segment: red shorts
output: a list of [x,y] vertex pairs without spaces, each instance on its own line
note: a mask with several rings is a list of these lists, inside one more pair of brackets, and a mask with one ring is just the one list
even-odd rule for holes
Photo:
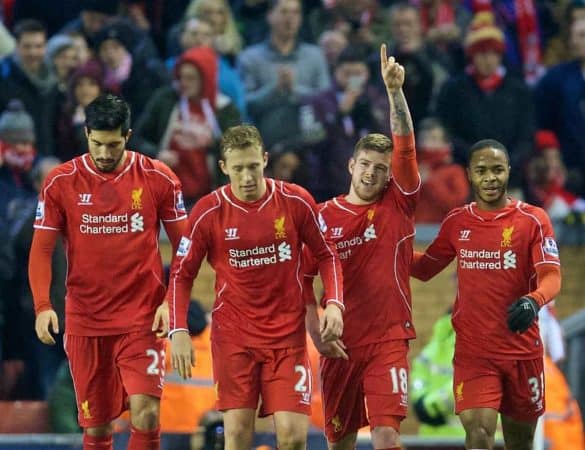
[[454,356],[454,384],[455,410],[457,414],[465,410],[479,408],[489,408],[496,409],[502,414],[518,421],[533,422],[544,413],[545,408],[544,391],[545,393],[543,358],[524,360],[506,360],[488,359],[459,355]]
[[75,390],[78,409],[78,420],[81,427],[86,428],[108,424],[127,409],[127,397],[136,394],[145,394],[160,398],[162,391],[164,375],[164,342],[152,333],[130,333],[121,335],[91,337],[66,335],[64,345],[68,357]]
[[409,366],[407,358],[409,342],[400,340],[365,345],[348,350],[349,360],[325,358],[321,358],[320,374],[323,396],[325,423],[325,433],[329,442],[337,442],[348,434],[356,432],[362,427],[369,424],[372,429],[378,426],[389,426],[399,431],[401,420],[406,417],[408,405],[408,382]]
[[212,350],[213,370],[217,396],[217,409],[224,410],[243,408],[257,409],[259,396],[262,400],[259,416],[264,417],[279,411],[287,411],[311,415],[310,403],[312,386],[311,370],[305,346],[276,349],[266,349],[243,347],[232,343],[212,341]]

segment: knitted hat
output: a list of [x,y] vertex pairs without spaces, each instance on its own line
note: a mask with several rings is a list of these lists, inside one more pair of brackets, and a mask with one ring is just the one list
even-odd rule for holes
[[31,143],[35,142],[34,124],[31,116],[26,111],[22,102],[18,99],[12,99],[0,116],[0,140],[13,144],[18,143]]
[[134,31],[127,23],[121,22],[116,22],[108,25],[99,31],[95,39],[95,47],[98,52],[104,41],[111,39],[115,40],[121,44],[127,51],[131,52],[134,47],[135,43]]
[[71,48],[75,46],[75,42],[73,38],[67,35],[60,34],[56,34],[47,41],[46,48],[46,60],[50,62],[62,51],[68,48]]
[[541,152],[551,149],[560,149],[560,144],[557,137],[554,132],[547,130],[538,130],[535,135],[535,141],[537,150]]
[[495,24],[494,15],[490,12],[483,12],[475,14],[471,22],[464,40],[464,47],[466,55],[470,57],[479,52],[494,51],[503,54],[505,50],[505,38],[503,33]]

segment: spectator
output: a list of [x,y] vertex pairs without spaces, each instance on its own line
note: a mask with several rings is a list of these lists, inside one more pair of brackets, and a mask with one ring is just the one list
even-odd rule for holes
[[454,411],[454,399],[452,386],[453,380],[453,369],[452,362],[455,344],[455,334],[451,322],[451,311],[443,315],[434,323],[431,336],[419,355],[417,355],[413,362],[410,384],[410,389],[415,414],[420,423],[418,431],[418,435],[429,436],[443,436],[460,437],[466,435]]
[[554,133],[546,130],[541,130],[536,133],[536,148],[538,152],[529,162],[527,170],[527,193],[528,201],[532,202],[546,210],[553,223],[559,241],[570,244],[576,244],[585,242],[585,227],[580,217],[585,217],[585,199],[579,197],[572,193],[568,187],[575,184],[568,179],[568,174],[561,157],[559,142]]
[[308,182],[309,189],[319,202],[343,193],[350,181],[350,175],[347,164],[354,151],[355,143],[362,137],[371,132],[389,133],[388,109],[384,92],[370,83],[370,72],[366,61],[368,52],[365,46],[348,46],[339,56],[334,71],[334,82],[331,88],[324,90],[309,98],[301,109],[301,128],[305,141],[312,145],[306,156],[310,176]]
[[103,30],[106,27],[116,23],[121,23],[128,29],[133,37],[132,43],[135,45],[128,49],[135,58],[143,59],[156,58],[158,53],[153,41],[148,32],[140,28],[129,19],[118,16],[120,0],[81,0],[81,10],[78,18],[71,21],[64,26],[60,33],[64,34],[77,33],[81,33],[85,38],[87,43],[97,52],[98,50],[98,36]]
[[445,126],[454,144],[454,161],[462,165],[466,163],[467,150],[474,142],[490,136],[504,144],[509,151],[511,167],[510,187],[516,191],[521,185],[524,164],[533,147],[534,123],[534,105],[531,93],[522,79],[508,72],[502,64],[502,59],[505,43],[502,31],[494,25],[492,17],[488,12],[475,16],[465,38],[464,45],[470,64],[465,72],[448,80],[440,91],[437,103],[437,116]]
[[56,132],[57,142],[56,156],[63,161],[67,161],[88,151],[87,140],[85,133],[85,107],[104,92],[103,81],[103,70],[100,64],[94,60],[89,60],[75,70],[71,76],[68,83],[67,99],[63,105],[58,119]]
[[539,127],[553,131],[558,137],[563,160],[569,172],[574,174],[580,181],[578,188],[573,192],[581,196],[585,196],[585,134],[585,112],[582,105],[585,100],[585,89],[583,89],[583,67],[585,67],[585,19],[580,19],[573,23],[570,30],[570,42],[575,56],[575,60],[552,67],[542,79],[536,89],[536,101]]
[[[425,41],[420,15],[416,7],[408,3],[400,2],[393,5],[390,10],[390,27],[394,44],[390,52],[405,68],[407,75],[404,88],[405,95],[409,103],[414,123],[416,128],[420,120],[429,115],[440,87],[447,78],[447,63],[441,63],[441,58],[437,51]],[[372,65],[378,65],[375,57]]]
[[175,85],[160,88],[152,96],[136,126],[135,132],[138,138],[138,149],[149,155],[155,155],[173,169],[181,181],[186,204],[190,204],[211,190],[213,179],[208,162],[223,130],[240,122],[239,112],[229,98],[217,93],[217,57],[214,51],[208,47],[196,47],[185,52],[177,62],[174,73]]
[[[33,225],[37,209],[37,195],[46,177],[52,169],[59,165],[60,161],[53,156],[40,158],[27,174],[35,190],[35,195],[28,195],[17,198],[12,201],[9,209],[10,237],[13,245],[15,258],[15,275],[12,281],[13,299],[20,304],[21,320],[12,317],[16,323],[15,335],[22,337],[18,345],[22,347],[30,344],[30,352],[26,364],[31,371],[41,399],[46,398],[54,382],[58,369],[66,357],[63,348],[63,333],[56,336],[57,345],[49,347],[41,344],[34,336],[34,314],[32,296],[29,286],[27,269],[33,234]],[[59,319],[61,329],[64,329],[65,303],[65,287],[64,283],[67,267],[63,243],[59,240],[56,251],[53,256],[50,291],[50,295]]]
[[469,11],[464,7],[462,0],[414,0],[412,3],[418,7],[420,15],[423,32],[427,41],[431,44],[445,57],[450,61],[452,68],[459,69],[463,69],[465,63],[462,45],[463,35],[463,31],[467,29],[471,18]]
[[[185,11],[183,22],[187,22],[191,18],[199,18],[211,24],[213,29],[213,46],[218,53],[227,58],[230,63],[234,62],[236,57],[242,49],[243,41],[238,29],[229,3],[225,0],[191,0]],[[177,54],[179,48],[177,44],[177,40],[181,24],[177,24],[169,32],[167,52],[172,55]]]
[[225,0],[192,0],[185,13],[186,17],[197,17],[207,21],[213,26],[214,36],[214,47],[217,52],[233,60],[242,48],[242,39],[237,28],[229,3]]
[[585,0],[573,0],[566,4],[560,19],[560,32],[549,40],[544,50],[543,61],[546,67],[550,67],[562,63],[570,61],[573,56],[570,47],[570,30],[573,23],[578,20],[585,19]]
[[89,47],[88,43],[85,37],[81,32],[75,31],[70,31],[62,35],[72,37],[76,53],[78,66],[84,65],[88,60],[94,57],[93,51]]
[[[226,57],[220,54],[218,57],[218,83],[220,92],[231,98],[238,108],[242,116],[245,116],[245,95],[243,86],[239,74],[232,66]],[[208,21],[194,17],[187,20],[182,27],[180,37],[180,45],[183,52],[192,48],[202,46],[213,47],[214,36],[212,25]],[[166,60],[167,69],[173,70],[177,59],[176,57],[171,57]]]
[[563,373],[552,360],[550,356],[545,355],[544,360],[544,369],[546,384],[545,398],[546,404],[546,412],[544,416],[544,433],[545,439],[548,445],[546,450],[562,450],[566,449],[577,450],[585,450],[584,431],[579,406],[571,392]]
[[99,32],[95,39],[100,59],[105,68],[104,83],[106,89],[111,92],[120,95],[129,103],[134,117],[138,117],[142,112],[153,91],[169,83],[169,78],[164,65],[155,59],[143,59],[132,55],[130,51],[136,46],[132,29],[126,23],[118,22],[107,26]]
[[47,43],[45,61],[47,65],[52,72],[56,80],[58,93],[56,103],[59,110],[66,98],[67,88],[70,75],[76,68],[78,64],[77,52],[73,38],[66,35],[58,35],[52,37]]
[[78,17],[72,20],[65,25],[61,32],[68,33],[73,31],[82,33],[88,43],[93,46],[96,35],[111,21],[112,21],[118,12],[118,8],[119,0],[80,0],[80,12]]
[[0,67],[0,110],[4,110],[11,99],[16,98],[21,100],[25,108],[32,116],[35,126],[35,135],[37,139],[37,146],[40,154],[47,155],[54,153],[54,144],[53,129],[55,117],[55,105],[57,92],[55,80],[44,61],[46,50],[46,32],[43,24],[31,19],[26,19],[16,24],[14,31],[17,43],[14,53],[2,60]]
[[347,47],[348,43],[346,36],[342,32],[335,30],[326,30],[319,36],[318,44],[324,55],[330,70],[331,74],[333,74],[334,68],[340,53]]
[[[23,195],[34,194],[35,190],[27,175],[32,167],[37,154],[35,146],[35,136],[33,118],[24,110],[23,102],[14,98],[0,116],[0,159],[4,160],[0,168],[0,181],[5,187],[14,191],[20,191]],[[3,205],[1,210],[5,211],[7,205]]]
[[546,411],[544,418],[544,436],[548,450],[561,450],[565,449],[578,450],[585,450],[585,444],[583,427],[579,405],[573,396],[563,373],[558,366],[565,358],[565,350],[561,327],[556,315],[553,301],[539,311],[539,321],[541,325],[541,334],[545,349],[544,362],[544,370],[546,385],[545,395]]
[[221,448],[222,450],[224,447],[224,442],[220,440],[224,432],[223,427],[224,427],[223,416],[221,412],[213,409],[206,412],[206,413],[201,419],[195,433],[192,435],[191,442],[191,450],[212,450]]
[[299,136],[299,106],[301,98],[312,95],[329,87],[330,83],[326,61],[320,49],[315,45],[298,42],[298,34],[301,23],[301,0],[275,0],[266,14],[270,28],[270,36],[267,41],[248,47],[239,55],[238,62],[246,92],[246,99],[249,116],[259,129],[268,150],[278,143],[294,141]]
[[15,99],[10,102],[7,108],[0,116],[0,182],[0,231],[3,243],[1,253],[7,260],[11,265],[3,268],[0,297],[4,309],[3,315],[11,319],[4,324],[1,340],[4,348],[3,359],[11,362],[12,368],[6,375],[7,383],[2,383],[3,394],[9,398],[26,399],[37,399],[42,397],[40,387],[37,361],[34,354],[34,337],[29,331],[34,319],[27,311],[27,306],[21,301],[23,292],[22,275],[23,266],[14,241],[14,232],[15,216],[23,212],[20,205],[32,201],[36,204],[35,195],[36,191],[30,179],[29,174],[36,156],[33,118],[24,110],[23,103]]
[[77,416],[77,409],[76,396],[68,361],[63,361],[56,374],[54,383],[48,395],[47,402],[48,400],[49,421],[51,432],[67,434],[70,433],[81,433],[82,430],[78,423]]
[[320,8],[316,8],[309,13],[308,20],[311,35],[310,38],[314,43],[325,30],[334,30],[343,33],[350,44],[359,44],[366,45],[372,50],[376,50],[380,44],[389,40],[389,30],[385,15],[378,0],[337,0],[323,2],[324,6]]
[[302,155],[298,155],[296,151],[292,150],[274,155],[268,162],[267,172],[269,177],[305,186],[308,184],[308,177],[302,160],[301,159]]
[[451,209],[463,205],[468,199],[470,192],[469,185],[465,171],[463,167],[453,163],[452,147],[446,132],[441,123],[436,118],[425,118],[419,125],[417,132],[417,147],[418,165],[422,186],[414,220],[418,223],[440,224]]
[[15,40],[8,30],[4,24],[0,20],[0,58],[3,58],[13,52],[15,48]]

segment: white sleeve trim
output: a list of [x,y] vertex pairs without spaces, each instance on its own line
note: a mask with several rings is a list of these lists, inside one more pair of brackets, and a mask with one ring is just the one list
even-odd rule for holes
[[59,228],[55,228],[46,226],[38,225],[36,225],[32,226],[36,229],[43,229],[47,230],[60,231],[60,229]]
[[182,220],[187,219],[188,216],[187,215],[183,215],[183,216],[177,218],[171,219],[162,219],[162,222],[168,223],[169,222],[176,222]]
[[341,310],[343,313],[345,310],[345,305],[341,302],[335,299],[329,299],[325,301],[325,305],[332,303],[338,306]]
[[187,331],[185,332],[189,333],[189,330],[185,328],[176,328],[176,329],[169,331],[168,338],[169,336],[169,340],[173,334],[180,331]]

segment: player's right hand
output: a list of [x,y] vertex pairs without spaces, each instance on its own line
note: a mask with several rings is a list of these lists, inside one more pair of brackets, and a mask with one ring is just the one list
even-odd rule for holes
[[178,372],[183,379],[191,378],[191,368],[195,363],[195,357],[190,336],[187,331],[177,331],[171,335],[171,354],[172,368]]
[[381,72],[387,91],[391,92],[401,89],[404,83],[405,77],[405,71],[404,67],[397,63],[393,56],[387,57],[387,51],[386,44],[382,44],[380,50]]
[[346,360],[350,359],[349,358],[346,352],[346,347],[344,343],[340,339],[330,342],[320,342],[318,345],[316,344],[317,349],[321,355],[330,358],[340,358]]
[[52,332],[56,334],[59,333],[59,326],[57,314],[54,310],[51,309],[40,312],[36,317],[35,325],[35,329],[38,339],[43,343],[49,345],[55,345],[56,342],[49,329],[52,328]]

